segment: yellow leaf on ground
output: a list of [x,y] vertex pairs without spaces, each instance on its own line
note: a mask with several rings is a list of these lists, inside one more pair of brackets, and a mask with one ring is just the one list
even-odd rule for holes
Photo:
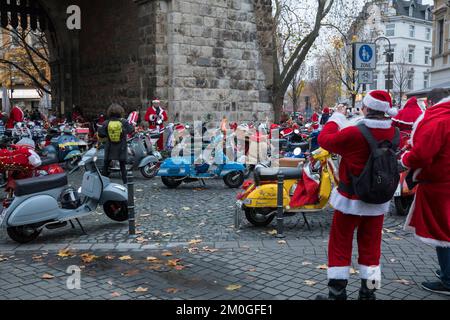
[[174,255],[170,252],[168,251],[167,251],[165,252],[164,253],[163,251],[162,256],[169,257]]
[[189,207],[183,207],[182,209],[185,211],[189,211],[192,209]]
[[40,277],[42,278],[40,279],[48,280],[56,278],[52,275],[47,273],[46,273]]
[[402,240],[402,238],[398,237],[394,237],[391,239],[398,241],[398,240]]
[[135,289],[134,292],[141,293],[143,293],[148,292],[148,288],[140,287],[139,287]]
[[202,242],[202,240],[196,239],[192,240],[190,240],[189,243],[189,245],[193,245],[198,244]]
[[98,258],[98,257],[92,254],[86,253],[80,256],[83,262],[86,263],[90,263],[96,259]]
[[57,256],[62,257],[70,257],[76,255],[71,251],[69,250],[71,249],[63,249],[58,252]]
[[306,280],[304,281],[306,285],[311,286],[313,286],[318,282],[310,280]]
[[218,249],[212,249],[206,246],[207,247],[203,247],[202,249],[207,252],[212,253],[219,251]]
[[126,256],[122,256],[118,259],[122,261],[132,260],[132,257],[128,255],[124,255]]
[[177,293],[179,290],[180,289],[174,288],[167,288],[165,291],[168,293],[173,294]]
[[174,267],[178,265],[178,263],[182,260],[180,259],[172,259],[167,261],[167,265],[170,266]]
[[277,243],[281,245],[284,245],[288,243],[284,240],[279,240]]
[[325,264],[321,265],[320,265],[315,268],[317,269],[324,270],[328,270],[328,266]]
[[277,230],[273,230],[271,231],[266,232],[270,235],[277,235]]
[[228,286],[225,289],[229,291],[233,291],[238,290],[243,287],[241,286],[243,285],[232,284]]
[[152,262],[159,260],[157,257],[150,256],[146,258],[147,261]]

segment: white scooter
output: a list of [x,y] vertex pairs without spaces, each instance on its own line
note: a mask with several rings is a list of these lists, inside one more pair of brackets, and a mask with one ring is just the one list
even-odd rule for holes
[[68,186],[67,174],[51,175],[29,179],[17,180],[13,197],[5,200],[3,204],[3,210],[0,216],[0,227],[6,226],[9,237],[13,240],[20,243],[27,243],[37,239],[44,227],[50,230],[65,227],[69,221],[74,228],[72,220],[76,220],[84,233],[84,230],[78,218],[88,215],[95,211],[99,205],[103,205],[104,212],[110,219],[120,222],[128,220],[128,193],[126,187],[113,183],[107,178],[102,176],[95,163],[97,150],[95,148],[88,151],[79,163],[78,168],[84,167],[85,171],[82,184],[78,191]]

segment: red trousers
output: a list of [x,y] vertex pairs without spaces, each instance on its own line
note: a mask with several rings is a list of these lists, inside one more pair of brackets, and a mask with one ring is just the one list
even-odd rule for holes
[[357,238],[360,273],[362,279],[377,278],[381,278],[380,266],[382,231],[384,219],[384,215],[374,217],[368,216],[359,216],[344,214],[342,212],[336,211],[333,218],[329,242],[328,255],[328,277],[331,279],[348,279],[350,268],[352,264],[352,248],[355,229],[357,230]]

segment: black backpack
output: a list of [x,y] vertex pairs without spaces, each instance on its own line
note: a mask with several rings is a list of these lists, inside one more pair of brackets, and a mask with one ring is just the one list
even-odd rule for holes
[[399,183],[400,177],[396,152],[399,146],[400,140],[400,133],[397,127],[393,141],[384,140],[386,141],[379,142],[375,139],[367,126],[360,124],[358,128],[368,142],[371,149],[371,153],[364,169],[360,176],[351,176],[351,187],[341,183],[338,188],[346,193],[353,195],[357,195],[362,201],[371,204],[383,204],[391,200],[395,193]]

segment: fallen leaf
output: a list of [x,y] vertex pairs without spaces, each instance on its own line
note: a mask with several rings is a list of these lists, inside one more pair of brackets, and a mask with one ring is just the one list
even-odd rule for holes
[[174,294],[178,292],[180,290],[176,288],[169,288],[165,290],[167,293]]
[[277,235],[278,234],[277,230],[274,230],[266,232],[270,235]]
[[178,261],[179,262],[182,260],[180,259],[171,259],[167,261],[167,265],[170,266],[174,267],[178,265]]
[[281,245],[284,245],[288,243],[284,240],[279,240],[277,243]]
[[258,270],[256,268],[252,268],[247,271],[249,272],[255,272]]
[[136,189],[137,192],[142,192],[144,190],[142,189]]
[[218,249],[213,249],[206,246],[207,247],[203,247],[202,249],[207,252],[212,253],[219,251]]
[[404,285],[408,285],[412,283],[411,282],[407,280],[403,279],[399,279],[401,280],[396,280],[393,282],[399,283]]
[[146,258],[147,261],[152,262],[159,260],[158,258],[151,256],[150,256]]
[[111,287],[113,284],[113,282],[111,281],[107,281],[107,282]]
[[313,286],[318,282],[310,280],[309,280],[305,280],[304,283],[309,286]]
[[86,253],[80,256],[82,260],[82,262],[86,263],[90,263],[96,259],[98,258],[98,257],[92,254]]
[[115,258],[115,256],[109,255],[105,256],[105,259],[108,260],[114,260]]
[[137,231],[136,232],[137,235],[143,234],[143,231],[141,230]]
[[155,231],[152,231],[152,235],[153,233],[156,237],[157,236],[162,233],[160,232],[162,231],[157,230],[153,230]]
[[141,214],[140,217],[148,217],[151,215],[149,214]]
[[121,295],[121,294],[117,292],[114,292],[110,295],[113,297],[120,297]]
[[162,236],[164,237],[168,237],[173,235],[174,234],[169,232],[167,233],[163,233]]
[[[33,255],[32,258],[33,261],[37,262],[41,262],[43,258],[41,255]],[[7,258],[3,258],[6,259],[7,261]]]
[[180,271],[185,269],[186,267],[187,266],[177,265],[174,267],[175,270]]
[[47,273],[46,273],[43,275],[42,275],[41,279],[48,280],[56,278],[52,275]]
[[162,255],[162,256],[169,257],[174,255],[170,252],[166,251],[167,252],[163,252]]
[[243,285],[232,284],[228,286],[225,289],[229,291],[233,291],[238,290],[243,287],[241,286]]
[[192,254],[198,253],[198,248],[196,247],[190,247],[192,248],[188,248],[188,252]]
[[395,233],[396,231],[397,230],[389,229],[385,228],[384,231],[387,233]]
[[350,268],[350,273],[351,275],[355,274],[359,274],[359,271],[354,269],[355,268]]
[[139,287],[135,289],[134,292],[141,293],[143,293],[148,292],[148,288],[140,287]]
[[191,239],[188,243],[190,244],[188,245],[193,245],[198,244],[202,242],[202,240],[196,239],[192,240]]
[[397,260],[393,258],[391,259],[390,260],[391,263],[395,263]]
[[328,266],[325,264],[321,265],[320,265],[315,268],[317,269],[324,270],[328,270]]
[[136,275],[140,273],[140,271],[136,269],[132,270],[129,270],[124,273],[121,274],[126,277],[131,277]]
[[71,251],[69,250],[71,249],[63,249],[58,252],[57,256],[62,257],[70,257],[76,255]]
[[132,260],[131,256],[127,255],[123,256],[122,256],[118,259],[122,261]]
[[175,215],[173,214],[166,214],[166,217],[173,217]]
[[398,237],[394,237],[391,239],[398,241],[398,240],[402,240],[402,238]]
[[188,207],[186,207],[181,208],[185,211],[189,211],[192,209]]
[[303,262],[302,261],[302,266],[305,266],[312,265],[312,263],[307,261]]

